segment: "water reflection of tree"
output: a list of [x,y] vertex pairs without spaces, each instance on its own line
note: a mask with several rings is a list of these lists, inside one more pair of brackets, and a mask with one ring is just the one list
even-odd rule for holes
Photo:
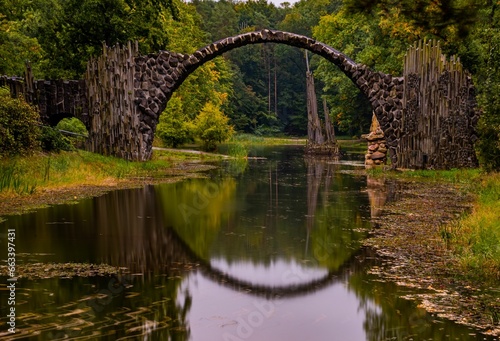
[[[56,253],[58,262],[80,262],[105,263],[118,267],[127,267],[132,274],[118,276],[65,279],[47,279],[23,282],[23,299],[15,306],[19,317],[16,330],[20,337],[38,332],[38,339],[48,340],[70,338],[113,340],[123,337],[182,341],[189,339],[190,333],[187,317],[191,304],[190,293],[178,294],[184,273],[183,263],[172,244],[161,213],[155,203],[155,190],[152,186],[141,189],[112,192],[107,195],[87,201],[80,205],[59,206],[45,210],[43,214],[29,215],[29,220],[36,216],[36,224],[30,226],[39,244],[30,252]],[[20,220],[19,224],[26,225],[26,221]],[[52,250],[52,244],[60,244]]]
[[[189,336],[189,329],[186,317],[191,305],[191,298],[189,294],[184,294],[184,302],[179,302],[178,297],[183,275],[189,263],[189,259],[182,259],[182,252],[178,252],[163,220],[163,216],[156,202],[155,186],[148,186],[141,190],[114,192],[95,200],[97,220],[101,223],[98,245],[100,257],[103,262],[113,265],[125,267],[133,274],[142,274],[138,276],[129,276],[128,283],[132,292],[138,294],[136,299],[132,298],[128,300],[126,290],[116,301],[138,312],[129,314],[135,316],[136,323],[124,324],[117,323],[114,327],[117,334],[120,330],[125,336],[131,334],[142,334],[165,340],[187,340]],[[123,306],[118,303],[104,306],[102,318],[106,319],[116,315]]]
[[[310,156],[303,158],[307,167],[307,229],[309,233],[314,225],[314,218],[316,213],[319,190],[324,179],[323,204],[324,206],[328,199],[328,195],[333,173],[338,166],[334,164],[327,159],[318,157],[311,157]],[[331,161],[336,161],[332,157]],[[337,162],[338,158],[336,158]]]
[[[361,240],[365,235],[364,229],[368,228],[367,219],[363,216],[367,213],[359,209],[367,206],[366,197],[360,194],[360,181],[352,176],[348,176],[339,172],[340,165],[332,159],[306,157],[305,161],[307,168],[307,220],[306,225],[310,242],[310,249],[314,258],[318,263],[331,269],[337,269],[348,260],[359,249]],[[350,188],[350,191],[345,191],[345,188]]]
[[199,257],[207,260],[216,237],[221,229],[234,223],[234,212],[230,208],[234,203],[237,184],[234,178],[216,176],[212,179],[191,179],[181,182],[156,187],[156,199],[161,215],[166,226],[173,227],[180,236]]

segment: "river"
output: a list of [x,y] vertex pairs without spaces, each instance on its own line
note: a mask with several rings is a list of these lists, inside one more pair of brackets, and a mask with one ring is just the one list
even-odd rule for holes
[[130,190],[120,190],[73,204],[59,205],[18,216],[9,216],[0,224],[2,259],[6,261],[7,229],[16,229],[16,263],[80,263],[108,264],[122,269],[121,275],[107,276],[35,279],[19,279],[16,285],[16,335],[6,332],[8,308],[7,277],[0,277],[1,322],[0,337],[39,340],[74,339],[117,340],[121,339],[210,341],[221,340],[295,341],[370,340],[493,340],[467,327],[429,315],[414,302],[399,297],[413,293],[411,288],[400,288],[371,274],[369,270],[381,263],[370,249],[361,246],[373,227],[370,218],[378,213],[385,200],[391,200],[389,189],[354,170],[362,166],[361,161],[325,161],[304,158],[302,146],[258,147],[250,155],[263,157],[246,161],[224,161],[200,178]]

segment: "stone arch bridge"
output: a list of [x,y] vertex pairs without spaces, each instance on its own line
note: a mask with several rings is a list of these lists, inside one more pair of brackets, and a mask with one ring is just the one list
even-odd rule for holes
[[[437,117],[438,122],[429,127],[422,115],[421,108],[443,106],[427,95],[431,87],[433,92],[442,93],[445,102],[451,102],[449,86],[453,81],[445,77],[447,70],[441,70],[437,81],[422,88],[419,84],[425,82],[432,67],[426,66],[419,73],[405,66],[406,74],[398,77],[372,70],[366,66],[355,62],[334,48],[310,38],[292,33],[265,29],[219,40],[196,51],[192,55],[165,51],[138,57],[138,46],[130,43],[124,47],[104,48],[102,57],[89,61],[85,81],[34,81],[29,75],[22,86],[19,79],[1,77],[0,84],[10,84],[12,93],[23,92],[28,100],[39,106],[43,122],[55,125],[62,117],[74,116],[80,118],[89,131],[88,150],[131,160],[148,160],[151,156],[154,135],[159,119],[173,93],[192,72],[205,63],[226,52],[246,45],[264,43],[280,43],[308,50],[326,59],[337,66],[360,90],[368,99],[385,135],[386,143],[393,167],[425,168],[434,167],[439,168],[473,166],[477,164],[472,145],[474,141],[474,127],[477,120],[472,82],[466,76],[459,90],[462,96],[458,99],[457,110],[451,114],[460,118],[448,120]],[[460,147],[461,157],[441,156],[448,145]],[[415,146],[414,140],[423,139],[416,129],[428,130],[432,140],[419,143],[426,146]],[[461,137],[450,135],[450,125],[458,130],[462,124]],[[445,134],[433,132],[444,127]],[[403,158],[397,157],[406,152]],[[405,150],[400,149],[405,144]]]

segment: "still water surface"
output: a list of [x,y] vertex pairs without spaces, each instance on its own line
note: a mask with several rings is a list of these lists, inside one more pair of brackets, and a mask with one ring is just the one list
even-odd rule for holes
[[[435,318],[416,307],[416,303],[396,297],[412,291],[381,281],[366,271],[378,262],[371,251],[360,246],[372,227],[370,217],[377,214],[389,191],[381,184],[349,171],[361,165],[351,162],[329,162],[304,158],[302,147],[257,148],[252,154],[266,158],[244,162],[224,162],[201,178],[131,190],[121,190],[71,205],[58,205],[29,214],[8,217],[0,226],[2,233],[9,228],[16,228],[17,262],[100,263],[126,268],[121,276],[106,277],[18,280],[16,293],[17,337],[36,340],[72,339],[119,339],[212,341],[219,340],[297,341],[350,340],[490,340],[468,328]],[[5,337],[7,306],[6,277],[1,278],[1,335]],[[4,233],[0,237],[3,259],[7,241]]]

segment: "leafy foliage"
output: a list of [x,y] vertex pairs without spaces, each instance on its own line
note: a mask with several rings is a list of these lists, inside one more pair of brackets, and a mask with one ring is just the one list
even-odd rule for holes
[[59,130],[48,126],[43,126],[41,130],[42,132],[40,138],[39,137],[42,150],[48,152],[52,152],[69,151],[73,149],[70,139],[62,135]]
[[475,83],[478,90],[478,100],[482,113],[478,128],[480,134],[480,138],[476,145],[478,150],[478,155],[482,166],[489,171],[500,171],[500,58],[500,13],[494,4],[490,7],[484,8],[481,12],[483,20],[475,29],[471,34],[467,45],[462,47],[460,51],[464,59],[475,71]]
[[[284,30],[313,37],[343,52],[353,59],[380,71],[400,75],[404,53],[409,45],[420,38],[439,38],[447,54],[458,54],[466,68],[472,72],[476,82],[480,108],[483,113],[479,128],[481,135],[477,147],[482,164],[488,169],[500,169],[498,160],[500,151],[498,85],[499,14],[497,1],[449,0],[331,0],[301,0],[292,5],[288,3],[277,6],[265,0],[240,1],[230,0],[195,0],[188,3],[177,0],[22,0],[16,1],[0,0],[0,74],[22,75],[26,61],[30,61],[36,78],[82,78],[88,58],[100,54],[103,42],[109,45],[138,39],[141,54],[164,50],[188,53],[219,39],[263,28]],[[230,123],[237,131],[251,133],[274,133],[305,134],[307,125],[305,86],[305,65],[303,51],[285,45],[259,44],[233,50],[205,64],[189,77],[176,92],[177,104],[169,105],[162,117],[158,133],[174,144],[189,140],[188,128],[178,131],[179,142],[173,141],[175,129],[166,135],[166,121],[170,120],[171,130],[174,121],[192,122],[209,102],[231,119]],[[326,97],[335,127],[352,136],[367,132],[372,110],[364,97],[352,83],[332,65],[314,56],[310,64],[316,79],[318,98]]]
[[87,135],[87,129],[83,123],[78,119],[74,117],[72,118],[65,118],[60,121],[57,125],[57,129],[75,133],[83,135]]
[[22,76],[25,68],[25,62],[27,61],[38,62],[41,58],[41,48],[37,40],[37,39],[27,36],[23,31],[24,21],[11,21],[7,19],[7,17],[0,12],[0,74]]
[[401,1],[385,0],[347,0],[344,7],[350,12],[372,14],[376,13],[378,16],[394,19],[398,16],[396,27],[403,22],[414,29],[417,34],[431,34],[446,39],[453,35],[460,37],[465,37],[475,23],[477,14],[480,7],[477,1],[469,0],[405,0]]
[[229,123],[229,118],[223,114],[217,106],[210,102],[207,102],[196,118],[195,123],[197,135],[203,142],[205,150],[214,150],[216,146],[216,143],[220,143],[229,139],[234,134],[234,128]]
[[174,147],[184,144],[193,140],[194,134],[194,126],[191,122],[185,115],[183,111],[182,102],[179,96],[173,96],[169,102],[165,113],[160,116],[160,121],[157,127],[156,134],[161,140],[165,146]]
[[32,153],[40,148],[39,138],[40,134],[39,123],[39,115],[35,108],[31,106],[22,98],[11,98],[8,91],[2,90],[0,93],[0,157],[12,155],[24,155]]
[[85,126],[79,119],[72,117],[74,118],[66,118],[62,120],[57,124],[56,129],[64,131],[62,133],[68,132],[78,134],[82,136],[74,135],[65,135],[65,139],[70,143],[73,148],[84,148],[85,144],[86,137],[83,136],[88,136],[87,128]]
[[[366,18],[361,14],[351,15],[342,10],[334,14],[323,16],[318,26],[314,28],[313,33],[316,38],[343,52],[355,60],[371,67],[376,67],[378,63],[385,61],[383,49],[374,47],[375,40],[380,36],[380,32],[375,22]],[[371,112],[371,108],[364,96],[346,76],[333,65],[325,60],[320,60],[315,74],[324,84],[324,90],[334,122],[341,132],[346,132],[351,136],[366,131],[369,127]]]

